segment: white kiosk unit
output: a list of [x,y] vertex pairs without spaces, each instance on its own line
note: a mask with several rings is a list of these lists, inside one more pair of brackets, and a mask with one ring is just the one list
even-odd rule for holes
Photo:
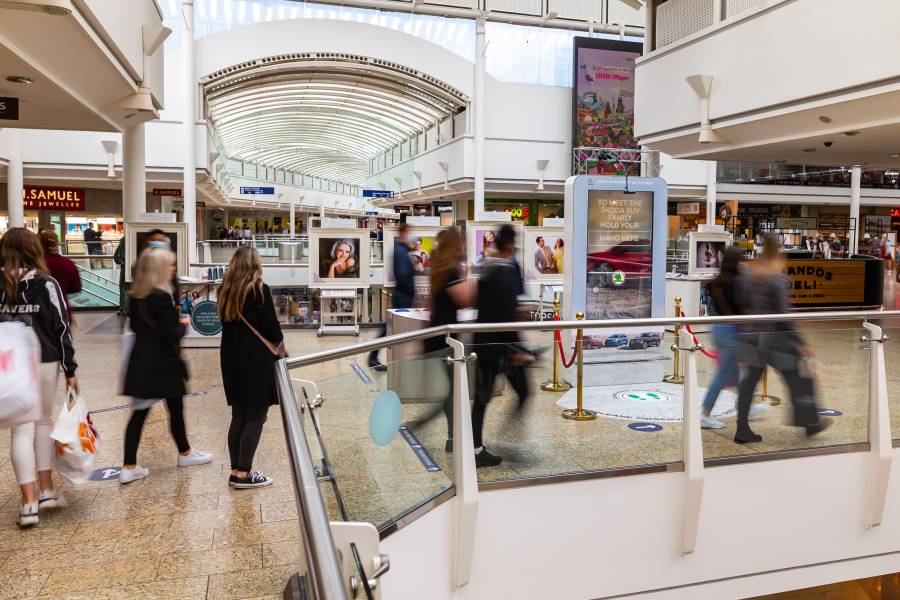
[[[357,289],[321,289],[320,294],[320,326],[317,332],[317,336],[330,335],[359,335],[358,313],[356,304],[357,300]],[[348,322],[342,322],[346,318]],[[352,318],[352,323],[348,321]]]
[[370,282],[369,263],[370,255],[368,230],[343,226],[330,228],[327,221],[324,227],[310,229],[309,237],[309,287],[320,288],[321,321],[318,335],[359,335],[358,311],[356,305],[358,291],[368,289]]

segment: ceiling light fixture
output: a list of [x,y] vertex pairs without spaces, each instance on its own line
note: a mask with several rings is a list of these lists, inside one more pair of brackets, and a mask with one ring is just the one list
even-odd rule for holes
[[891,158],[900,158],[900,153],[895,153],[890,155]]
[[70,0],[0,0],[0,9],[22,10],[27,11],[42,12],[51,16],[67,16],[71,14],[73,10]]
[[801,152],[808,153],[815,152],[816,150],[816,148],[805,148],[801,150],[803,151]]
[[826,116],[822,115],[824,116],[819,116],[819,120],[823,123],[831,123],[832,121],[832,119],[830,117]]
[[720,134],[712,128],[710,117],[710,113],[709,100],[714,77],[710,75],[691,75],[686,77],[686,81],[698,97],[700,101],[700,128],[698,140],[700,144],[717,143],[725,143],[726,141]]
[[5,78],[6,81],[12,83],[28,85],[33,83],[33,79],[29,77],[25,76],[17,75],[10,75]]
[[846,131],[848,132],[844,132],[843,134],[848,137],[853,137],[857,135],[861,132],[857,131]]

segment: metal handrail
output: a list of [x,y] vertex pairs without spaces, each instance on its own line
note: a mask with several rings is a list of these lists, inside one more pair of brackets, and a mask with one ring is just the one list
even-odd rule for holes
[[427,328],[384,337],[348,346],[325,350],[285,359],[287,369],[295,369],[339,358],[343,358],[403,343],[418,341],[437,336],[461,333],[476,333],[518,331],[543,331],[606,328],[661,327],[669,325],[691,325],[734,324],[809,321],[864,320],[900,317],[900,310],[883,311],[843,311],[733,316],[679,317],[577,321],[534,321],[524,322],[455,324]]
[[115,281],[109,279],[101,275],[90,269],[82,267],[76,264],[76,269],[82,272],[90,274],[90,275],[108,283],[116,288],[108,291],[112,291],[119,292],[119,283]]
[[276,363],[275,373],[288,452],[299,521],[302,532],[302,542],[309,581],[316,600],[346,600],[347,596],[327,513],[321,494],[308,443],[284,358]]

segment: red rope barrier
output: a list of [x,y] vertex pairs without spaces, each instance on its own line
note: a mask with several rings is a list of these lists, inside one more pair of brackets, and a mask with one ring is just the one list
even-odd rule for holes
[[[718,360],[719,356],[718,353],[711,353],[701,346],[700,351],[706,356],[715,360]],[[692,337],[695,344],[700,344],[698,339],[689,325],[684,325],[685,328]],[[685,313],[681,310],[681,317],[686,317]]]
[[574,351],[571,359],[567,362],[565,358],[564,349],[561,338],[560,330],[555,330],[555,339],[557,343],[561,361],[564,368],[570,368],[574,363],[577,356],[577,347]]

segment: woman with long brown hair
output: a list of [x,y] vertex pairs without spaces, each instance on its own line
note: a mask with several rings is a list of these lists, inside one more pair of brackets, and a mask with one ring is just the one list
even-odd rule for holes
[[[39,415],[23,415],[23,421],[11,428],[11,458],[16,478],[21,490],[22,501],[17,521],[21,527],[37,525],[39,509],[56,508],[64,505],[64,500],[53,484],[52,475],[54,443],[50,436],[53,426],[52,414],[60,369],[64,372],[68,387],[77,388],[75,373],[77,368],[64,295],[58,283],[49,275],[38,236],[25,228],[11,228],[0,239],[0,270],[2,274],[2,288],[0,292],[0,321],[19,321],[31,327],[37,336],[41,351],[41,363],[39,369],[41,387]],[[39,481],[40,493],[35,489],[35,472]]]
[[261,472],[252,470],[252,464],[270,405],[277,404],[274,362],[283,352],[283,337],[269,287],[263,282],[261,261],[258,252],[250,245],[239,247],[231,259],[218,293],[218,308],[223,327],[220,362],[225,394],[232,411],[232,420],[227,434],[231,465],[229,485],[237,489],[263,487],[272,484],[272,479]]
[[[459,232],[454,226],[439,233],[437,237],[437,248],[433,250],[431,257],[431,271],[430,280],[432,297],[430,321],[431,327],[458,323],[457,312],[461,309],[471,307],[475,299],[475,286],[472,280],[467,279],[463,266],[463,248],[462,239]],[[450,352],[443,335],[426,339],[424,344],[426,353],[431,357],[440,352]],[[448,424],[448,438],[444,448],[448,452],[452,451],[452,385],[451,390],[444,404],[444,410]]]

